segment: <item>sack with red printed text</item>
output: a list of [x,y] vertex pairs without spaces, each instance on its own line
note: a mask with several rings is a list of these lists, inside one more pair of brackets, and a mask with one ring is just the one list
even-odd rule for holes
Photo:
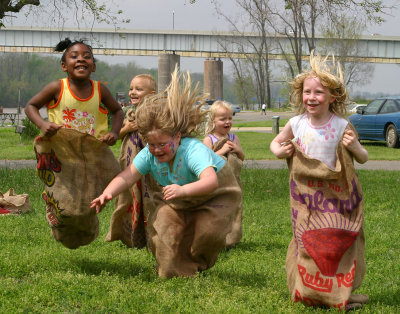
[[292,158],[288,159],[288,166],[290,170],[290,201],[293,230],[293,237],[289,245],[286,259],[287,283],[293,301],[303,303],[310,306],[329,306],[343,310],[348,302],[352,292],[361,285],[366,269],[364,257],[364,248],[365,244],[363,228],[363,193],[353,163],[352,157],[340,141],[337,150],[337,161],[335,169],[331,169],[322,162],[308,157],[295,144],[295,151]]
[[35,139],[34,146],[37,162],[37,174],[44,183],[45,187],[42,196],[46,204],[46,219],[51,228],[52,236],[66,247],[73,249],[89,244],[98,236],[99,228],[99,221],[95,209],[90,207],[90,202],[101,194],[110,181],[120,172],[120,167],[111,150],[106,144],[87,134],[75,130],[62,128],[52,137],[39,136]]

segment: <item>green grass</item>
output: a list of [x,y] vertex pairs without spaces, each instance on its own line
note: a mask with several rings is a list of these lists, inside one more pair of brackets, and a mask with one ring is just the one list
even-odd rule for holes
[[[18,134],[14,133],[14,128],[0,128],[0,160],[5,159],[12,160],[35,159],[32,141],[23,140],[20,143],[20,138]],[[271,133],[245,132],[237,132],[243,149],[247,159],[259,160],[268,159],[276,159],[274,155],[269,151],[269,146],[275,135]],[[362,143],[369,153],[369,160],[400,160],[400,149],[387,148],[384,142],[361,141]],[[121,141],[118,141],[116,145],[110,147],[117,158],[119,157]]]
[[[272,120],[256,121],[244,122],[240,122],[240,120],[236,121],[234,121],[233,126],[233,128],[238,127],[272,127]],[[280,119],[279,122],[280,127],[284,127],[286,123],[287,123],[289,119]]]
[[[286,286],[285,257],[292,230],[288,194],[288,170],[243,169],[242,174],[244,193],[243,241],[235,248],[229,251],[223,251],[214,267],[192,278],[176,278],[168,280],[158,278],[154,268],[156,260],[145,250],[129,249],[117,242],[109,243],[103,241],[108,229],[112,206],[110,202],[100,215],[100,235],[92,244],[75,250],[66,249],[52,238],[45,217],[45,205],[40,196],[43,186],[33,170],[16,170],[0,169],[0,191],[4,192],[13,186],[17,193],[29,193],[33,209],[25,215],[0,217],[0,313],[141,313],[302,313],[337,313],[337,310],[315,310],[291,303]],[[372,171],[358,171],[364,193],[367,273],[359,292],[370,295],[370,301],[359,313],[400,313],[400,307],[400,209],[397,195],[400,182],[398,172]]]

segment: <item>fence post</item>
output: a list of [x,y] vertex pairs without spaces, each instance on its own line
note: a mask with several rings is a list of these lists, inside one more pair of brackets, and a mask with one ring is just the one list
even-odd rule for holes
[[278,134],[279,132],[279,122],[280,116],[273,116],[272,119],[272,133]]

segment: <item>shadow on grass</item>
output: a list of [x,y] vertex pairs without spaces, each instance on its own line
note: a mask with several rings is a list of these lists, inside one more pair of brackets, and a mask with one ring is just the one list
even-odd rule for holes
[[149,262],[143,265],[139,264],[134,261],[129,261],[127,264],[125,258],[123,261],[115,260],[110,261],[109,259],[103,261],[99,260],[93,260],[81,258],[72,258],[71,261],[76,267],[73,271],[85,274],[95,275],[97,276],[104,272],[117,275],[122,278],[127,279],[139,276],[146,281],[151,282],[158,278],[155,268],[155,263]]

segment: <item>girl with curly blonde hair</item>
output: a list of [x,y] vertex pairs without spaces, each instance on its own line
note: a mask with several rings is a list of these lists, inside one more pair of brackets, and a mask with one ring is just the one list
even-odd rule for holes
[[298,115],[290,119],[282,131],[275,137],[270,146],[271,151],[279,158],[290,158],[294,151],[294,146],[288,140],[294,140],[308,156],[321,160],[333,169],[336,163],[336,148],[341,139],[343,144],[354,156],[357,162],[364,163],[368,160],[368,154],[358,140],[356,133],[350,128],[348,120],[345,118],[346,112],[345,104],[348,98],[348,93],[343,81],[343,75],[339,65],[329,65],[326,57],[316,56],[312,53],[310,57],[310,63],[311,69],[296,76],[291,84],[292,90],[290,97],[291,103],[297,110]]
[[[368,299],[367,295],[351,293],[360,286],[365,273],[363,219],[363,203],[362,190],[353,163],[353,159],[360,163],[365,163],[368,159],[368,153],[358,140],[357,135],[347,119],[345,106],[348,96],[340,66],[333,61],[331,65],[326,58],[311,53],[310,60],[311,68],[295,77],[292,83],[291,102],[297,109],[298,115],[290,119],[283,129],[270,144],[271,151],[279,158],[287,158],[290,180],[290,211],[292,216],[293,236],[288,248],[286,259],[287,285],[293,301],[313,306],[329,306],[348,310],[361,307]],[[351,274],[351,280],[344,285],[339,281],[334,284],[334,278],[339,278],[343,274]],[[331,243],[343,243],[347,241],[346,247]],[[315,278],[314,281],[307,278]]]
[[150,191],[150,197],[155,209],[148,215],[148,243],[158,263],[158,273],[160,277],[191,276],[197,272],[213,266],[220,251],[224,248],[226,235],[230,231],[233,218],[233,206],[241,200],[241,189],[234,179],[234,175],[223,159],[194,137],[204,132],[202,128],[207,112],[200,110],[206,98],[198,93],[198,84],[192,92],[190,75],[183,76],[182,88],[177,69],[174,70],[171,82],[166,91],[145,99],[136,112],[138,130],[148,144],[139,152],[130,166],[113,179],[100,196],[92,201],[91,206],[99,212],[102,206],[117,195],[131,186],[149,172],[161,188]]

